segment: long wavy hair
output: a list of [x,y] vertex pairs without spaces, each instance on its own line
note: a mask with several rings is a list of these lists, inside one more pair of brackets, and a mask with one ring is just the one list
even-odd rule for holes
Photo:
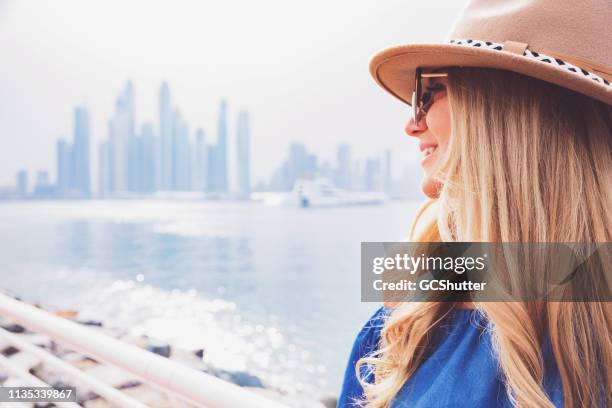
[[[447,89],[450,107],[452,130],[449,146],[437,175],[441,182],[440,194],[436,201],[436,215],[413,241],[524,242],[563,242],[600,243],[612,240],[612,106],[558,86],[507,71],[477,68],[450,68]],[[497,302],[474,304],[488,322],[509,399],[517,407],[554,407],[542,386],[544,373],[541,345],[544,336],[549,338],[563,385],[564,407],[612,407],[611,385],[612,381],[612,302]],[[427,356],[427,348],[433,331],[449,311],[458,305],[442,302],[396,303],[386,319],[377,352],[358,360],[356,371],[366,395],[362,405],[372,408],[386,408]],[[371,383],[362,376],[364,371],[375,376]],[[424,221],[419,214],[415,223]],[[595,292],[598,288],[586,288]]]

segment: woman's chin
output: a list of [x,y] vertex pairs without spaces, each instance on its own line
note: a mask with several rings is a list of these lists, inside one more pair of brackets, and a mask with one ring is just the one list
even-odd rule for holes
[[439,194],[442,184],[429,176],[425,175],[421,183],[421,189],[424,194],[428,197],[433,199],[438,198]]

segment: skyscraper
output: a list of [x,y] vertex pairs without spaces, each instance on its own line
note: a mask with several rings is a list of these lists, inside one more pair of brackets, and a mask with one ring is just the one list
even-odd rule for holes
[[28,175],[26,170],[19,170],[16,174],[17,193],[20,198],[26,198],[28,194]]
[[49,176],[47,170],[39,170],[36,174],[36,184],[34,185],[33,196],[37,198],[55,198],[55,186],[49,183]]
[[[98,190],[101,198],[131,192],[145,193],[161,190],[191,190],[225,192],[229,191],[227,103],[223,99],[219,106],[216,144],[208,145],[203,130],[198,128],[195,141],[191,139],[187,123],[178,110],[172,108],[168,82],[161,82],[159,97],[159,135],[152,123],[145,123],[139,134],[136,129],[134,85],[128,80],[116,100],[113,114],[108,121],[108,138],[99,144],[96,152],[98,156]],[[36,184],[35,192],[38,196],[61,197],[87,197],[91,195],[90,124],[89,113],[85,107],[77,106],[74,110],[74,141],[59,138],[56,145],[57,184],[52,185],[47,182]],[[243,111],[238,114],[236,138],[238,193],[246,198],[250,191],[250,134],[248,113]],[[317,166],[316,156],[304,152],[305,157],[299,158],[297,166],[291,159],[284,165],[294,180],[298,173],[313,174]]]
[[88,111],[83,107],[76,107],[74,113],[74,142],[72,150],[73,168],[73,188],[82,196],[87,198],[90,194],[90,124]]
[[191,159],[189,138],[188,131],[188,127],[178,110],[174,110],[172,120],[173,125],[172,130],[172,189],[182,191],[191,190]]
[[194,150],[193,182],[193,189],[199,191],[206,191],[208,183],[207,177],[208,167],[207,159],[208,153],[203,129],[199,128],[196,133],[196,136]]
[[163,81],[160,88],[159,113],[159,164],[156,166],[158,175],[157,179],[159,183],[158,189],[165,190],[170,190],[172,186],[173,156],[172,152],[173,148],[172,143],[172,112],[169,87],[168,83]]
[[338,145],[337,150],[337,166],[335,177],[335,183],[339,188],[346,189],[351,189],[351,146],[345,143]]
[[353,190],[361,191],[365,190],[365,176],[363,162],[361,159],[356,159],[352,165],[351,178],[351,185]]
[[112,179],[113,181],[112,171],[112,167],[110,151],[110,141],[102,141],[99,143],[98,154],[98,195],[103,198],[108,196],[113,192]]
[[68,194],[73,185],[72,176],[73,178],[73,169],[71,147],[64,138],[58,140],[56,145],[57,185],[57,190],[59,195],[64,196]]
[[156,141],[154,133],[154,125],[149,122],[142,125],[141,135],[137,139],[137,152],[136,157],[137,179],[137,191],[146,193],[155,191],[155,183],[156,163],[155,159],[156,153]]
[[248,112],[244,111],[240,111],[238,117],[236,147],[237,151],[237,167],[238,189],[238,195],[242,198],[248,198],[250,193],[250,162],[249,158],[250,154],[250,144],[249,119]]
[[318,160],[316,155],[309,153],[305,145],[301,143],[294,142],[290,145],[289,154],[289,158],[288,160],[291,165],[294,180],[303,177],[312,177],[316,175],[318,168]]
[[302,178],[310,178],[315,177],[318,173],[318,160],[317,155],[309,153],[305,145],[297,142],[292,142],[289,148],[289,157],[275,173],[272,180],[271,187],[273,190],[286,191],[292,189],[297,179]]
[[131,115],[129,109],[130,105],[125,91],[121,93],[116,102],[115,111],[109,122],[109,154],[111,173],[111,181],[112,191],[116,193],[123,193],[128,191],[128,184],[129,176],[128,172],[129,154],[129,143],[130,137]]
[[228,188],[227,163],[227,129],[226,106],[226,101],[221,101],[218,119],[218,124],[217,143],[209,149],[208,184],[209,190],[217,192],[226,192]]
[[127,122],[126,131],[127,165],[126,163],[127,175],[127,191],[138,191],[139,166],[138,155],[138,142],[135,127],[135,106],[134,87],[132,81],[128,80],[121,96],[123,103]]

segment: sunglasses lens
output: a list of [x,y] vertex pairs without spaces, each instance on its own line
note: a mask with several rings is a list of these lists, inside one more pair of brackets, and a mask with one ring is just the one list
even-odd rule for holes
[[421,103],[421,106],[426,107],[431,101],[432,92],[427,91],[423,93],[420,103]]
[[416,125],[419,123],[421,114],[421,94],[422,90],[421,85],[421,68],[417,68],[415,74],[415,80],[414,91],[412,97],[412,101],[413,119]]
[[[424,93],[422,89],[422,70],[420,67],[416,69],[415,78],[414,90],[412,94],[412,115],[414,122],[418,124],[427,114],[427,112],[433,103],[433,96],[436,91],[447,89],[444,85],[433,83],[430,88],[426,88]],[[434,72],[436,73],[426,75],[427,78],[438,77],[445,77],[449,74]]]

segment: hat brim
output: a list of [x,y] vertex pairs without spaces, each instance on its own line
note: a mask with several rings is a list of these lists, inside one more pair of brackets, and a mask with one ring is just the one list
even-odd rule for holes
[[417,67],[428,68],[435,68],[447,66],[458,66],[492,68],[508,70],[552,83],[592,97],[608,104],[612,104],[612,87],[602,85],[587,78],[583,78],[549,64],[505,51],[500,51],[483,48],[477,48],[451,44],[408,44],[389,48],[380,52],[373,57],[369,65],[370,72],[378,84],[401,101],[410,105],[412,93],[414,88],[414,75]]

